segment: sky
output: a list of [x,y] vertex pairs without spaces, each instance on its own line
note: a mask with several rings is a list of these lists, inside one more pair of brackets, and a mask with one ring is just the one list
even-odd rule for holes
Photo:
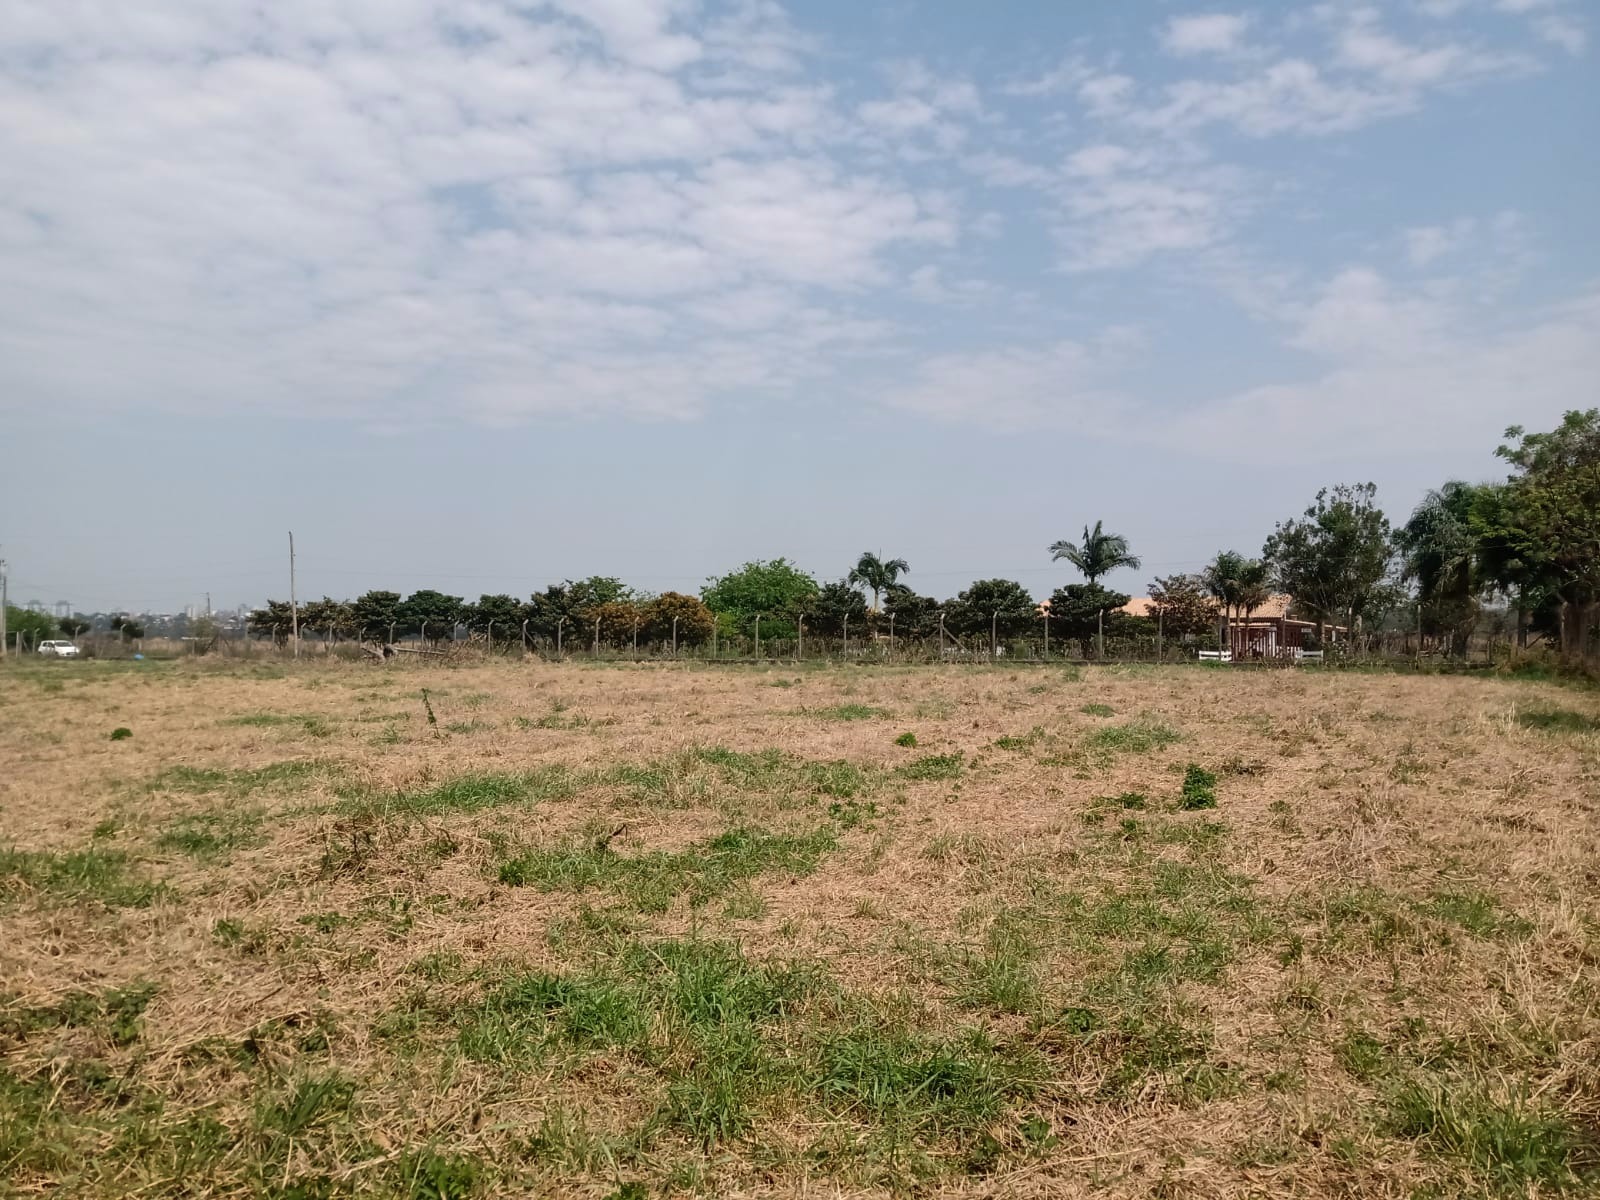
[[1507,424],[1543,427],[1600,399],[1600,5],[1588,0],[1390,0],[1375,4],[945,3],[737,0],[9,0],[0,30],[0,536],[14,602],[68,600],[79,611],[229,607],[287,595],[287,531],[295,532],[300,597],[433,587],[469,598],[603,572],[650,590],[688,590],[746,560],[782,555],[831,580],[868,549],[910,560],[909,584],[942,599],[978,577],[1014,577],[1040,596],[1074,577],[1046,548],[1102,518],[1145,562],[1106,581],[1130,593],[1230,548],[1251,552],[1327,484],[1370,480],[1397,521],[1438,482],[1503,476],[1493,452]]

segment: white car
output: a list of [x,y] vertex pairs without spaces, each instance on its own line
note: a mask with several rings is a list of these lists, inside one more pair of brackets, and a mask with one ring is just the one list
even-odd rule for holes
[[62,640],[47,640],[39,643],[37,650],[38,654],[63,658],[79,657],[79,649],[73,642]]

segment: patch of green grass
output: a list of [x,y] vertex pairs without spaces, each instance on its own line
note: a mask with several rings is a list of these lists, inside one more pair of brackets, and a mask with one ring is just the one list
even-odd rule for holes
[[1522,936],[1532,931],[1532,925],[1520,916],[1503,912],[1498,900],[1489,894],[1480,892],[1437,892],[1423,908],[1428,914],[1452,923],[1479,937]]
[[329,770],[328,764],[304,760],[287,760],[258,767],[232,770],[183,766],[170,767],[151,778],[146,787],[152,791],[201,794],[222,793],[242,797],[259,792],[290,790]]
[[263,814],[258,810],[219,807],[185,815],[168,826],[157,838],[156,845],[164,849],[175,849],[202,859],[222,858],[236,850],[259,846],[266,840],[261,832]]
[[1108,718],[1116,714],[1111,706],[1101,703],[1090,703],[1081,707],[1080,711],[1084,714],[1099,717]]
[[1383,1043],[1372,1035],[1360,1030],[1351,1030],[1334,1046],[1334,1056],[1341,1066],[1355,1078],[1364,1081],[1370,1081],[1379,1077],[1388,1066],[1389,1056]]
[[1191,762],[1186,768],[1179,799],[1179,808],[1186,811],[1215,808],[1217,803],[1216,788],[1217,778],[1215,774]]
[[315,738],[326,738],[332,734],[332,726],[325,717],[315,714],[289,714],[261,712],[239,715],[225,719],[222,724],[243,727],[292,729]]
[[454,734],[469,735],[476,733],[492,731],[495,727],[493,723],[475,718],[465,721],[449,722],[445,727],[446,731]]
[[1108,753],[1145,753],[1166,747],[1182,740],[1183,736],[1179,731],[1161,722],[1149,719],[1140,719],[1097,729],[1086,741],[1091,749]]
[[1551,733],[1589,734],[1600,731],[1600,719],[1577,711],[1564,709],[1546,709],[1542,710],[1524,710],[1517,713],[1516,722],[1524,728]]
[[990,923],[982,952],[965,955],[960,964],[963,976],[957,999],[966,1005],[1007,1013],[1032,1013],[1038,1011],[1041,1001],[1037,964],[1037,947],[1026,914],[1002,911]]
[[405,817],[437,817],[452,813],[470,813],[503,806],[567,798],[576,792],[577,780],[566,767],[558,764],[523,772],[509,773],[469,773],[429,786],[376,795],[360,795],[346,800],[340,807],[351,813],[376,813]]
[[131,729],[124,727],[117,727],[110,733],[110,740],[117,741],[130,739],[133,735]]
[[1035,726],[1028,733],[1021,735],[1006,735],[999,738],[994,743],[998,748],[1011,751],[1023,751],[1031,748],[1045,738],[1045,730],[1041,727]]
[[695,907],[727,892],[734,885],[758,875],[781,871],[803,876],[814,870],[821,856],[838,845],[833,830],[825,825],[807,834],[774,834],[748,827],[738,827],[678,852],[657,851],[638,856],[626,856],[613,852],[607,844],[569,845],[561,848],[526,851],[499,864],[499,881],[512,886],[533,886],[545,890],[583,891],[592,888],[611,888],[643,911],[664,911],[676,896],[686,893]]
[[35,895],[55,902],[93,900],[111,907],[147,907],[156,900],[173,894],[166,884],[129,879],[129,857],[123,852],[94,844],[84,850],[64,852],[28,851],[18,849],[0,850],[0,900]]
[[1398,1086],[1389,1097],[1389,1117],[1394,1135],[1415,1140],[1436,1154],[1461,1161],[1495,1186],[1525,1194],[1531,1189],[1563,1191],[1600,1178],[1600,1144],[1567,1117],[1522,1094],[1497,1095],[1479,1080],[1414,1078]]
[[959,751],[942,755],[924,755],[896,769],[896,774],[907,779],[921,781],[948,780],[958,778],[964,769],[965,761],[963,753]]
[[900,734],[894,740],[895,745],[908,748],[915,748],[918,744],[918,739],[914,732],[907,731]]
[[142,1014],[159,989],[153,982],[140,981],[121,988],[109,989],[99,994],[77,991],[70,993],[55,1005],[9,1008],[0,1014],[0,1035],[23,1040],[39,1032],[63,1027],[93,1029],[117,1046],[127,1046],[140,1036]]
[[404,1194],[412,1200],[465,1200],[476,1191],[483,1172],[478,1160],[464,1155],[445,1155],[426,1149],[409,1153],[400,1160],[398,1179]]
[[821,720],[840,721],[852,721],[885,718],[892,715],[885,709],[858,703],[843,703],[838,705],[818,709],[802,710],[804,714]]
[[356,1091],[354,1083],[335,1073],[307,1075],[290,1081],[287,1087],[258,1099],[254,1116],[255,1128],[274,1139],[299,1139],[348,1113]]

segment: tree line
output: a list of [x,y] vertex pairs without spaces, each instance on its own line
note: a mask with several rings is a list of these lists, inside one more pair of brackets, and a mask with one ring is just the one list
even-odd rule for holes
[[[1511,468],[1505,480],[1487,483],[1448,482],[1430,492],[1403,524],[1393,528],[1369,482],[1323,488],[1301,515],[1276,524],[1257,557],[1224,549],[1199,572],[1158,577],[1151,582],[1148,617],[1121,611],[1131,598],[1100,583],[1112,571],[1142,565],[1126,539],[1096,522],[1076,539],[1056,541],[1047,551],[1076,569],[1083,581],[1056,588],[1042,607],[1021,583],[1001,578],[977,580],[953,598],[942,602],[908,587],[908,562],[865,552],[841,579],[823,583],[785,558],[754,561],[707,581],[698,596],[671,591],[656,595],[635,591],[616,578],[601,576],[551,585],[527,599],[488,593],[471,602],[436,591],[370,591],[349,602],[326,597],[299,606],[300,630],[337,639],[453,638],[460,628],[499,644],[530,639],[572,647],[699,646],[717,637],[787,641],[798,636],[986,639],[998,642],[1037,636],[1075,642],[1085,657],[1102,651],[1105,641],[1163,636],[1180,641],[1226,636],[1280,592],[1292,597],[1297,616],[1319,624],[1319,640],[1333,627],[1371,631],[1404,617],[1417,633],[1463,655],[1485,606],[1502,601],[1515,611],[1519,644],[1532,632],[1559,641],[1566,660],[1594,663],[1600,600],[1600,409],[1568,412],[1557,429],[1539,434],[1512,427],[1496,453]],[[249,628],[282,641],[289,637],[295,619],[288,602],[273,600],[251,614]]]

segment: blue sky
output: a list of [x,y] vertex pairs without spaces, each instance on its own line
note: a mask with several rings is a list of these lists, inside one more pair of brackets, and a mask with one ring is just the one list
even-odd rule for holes
[[1042,595],[1069,577],[1044,548],[1099,518],[1130,537],[1146,566],[1111,581],[1128,591],[1229,547],[1250,551],[1326,483],[1372,479],[1395,517],[1443,478],[1499,475],[1492,450],[1506,424],[1545,425],[1600,395],[1600,10],[1581,0],[1403,0],[1355,5],[697,3],[693,0],[280,0],[219,6],[204,0],[13,0],[0,34],[0,554],[10,560],[14,601],[70,599],[80,610],[228,605],[284,594],[284,530],[297,531],[302,595],[434,586],[469,597],[603,571],[655,590],[686,588],[745,559],[783,554],[830,579],[868,547],[909,558],[916,587],[946,597],[977,576],[1010,575]]

